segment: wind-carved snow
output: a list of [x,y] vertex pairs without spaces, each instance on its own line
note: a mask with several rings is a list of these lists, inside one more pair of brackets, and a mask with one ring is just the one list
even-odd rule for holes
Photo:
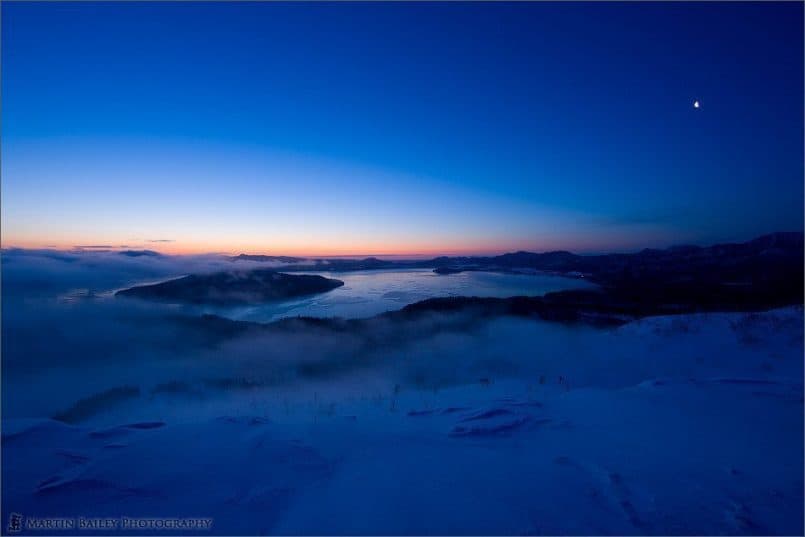
[[315,339],[283,348],[297,359],[336,355],[345,346],[357,361],[311,375],[250,379],[258,353],[236,361],[226,354],[266,345],[269,339],[226,346],[197,357],[197,366],[172,369],[168,361],[139,381],[139,396],[113,402],[69,424],[45,418],[10,419],[3,422],[3,518],[14,512],[59,516],[212,516],[214,534],[801,534],[803,529],[803,375],[802,308],[788,308],[758,314],[710,314],[649,318],[609,331],[529,321],[493,320],[473,334],[441,334],[402,349],[368,349],[348,343],[348,335],[332,344]]

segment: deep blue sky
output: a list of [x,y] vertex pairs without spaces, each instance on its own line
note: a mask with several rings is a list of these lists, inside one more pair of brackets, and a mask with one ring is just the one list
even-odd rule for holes
[[2,246],[140,245],[163,239],[164,249],[327,253],[485,252],[563,248],[591,251],[745,239],[774,230],[803,229],[803,7],[801,3],[437,4],[123,3],[16,3],[2,2]]

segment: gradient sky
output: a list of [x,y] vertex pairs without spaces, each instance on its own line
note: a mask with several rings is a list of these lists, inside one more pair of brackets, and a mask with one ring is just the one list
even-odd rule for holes
[[172,252],[239,251],[285,254],[482,253],[563,248],[584,252],[748,239],[770,231],[803,229],[803,3],[438,4],[124,3],[18,3],[2,1],[2,246],[67,248],[79,245],[142,247]]

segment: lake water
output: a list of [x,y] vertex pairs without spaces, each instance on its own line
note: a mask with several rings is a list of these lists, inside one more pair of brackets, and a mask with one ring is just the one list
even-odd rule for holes
[[[801,307],[758,313],[704,314],[651,318],[608,329],[534,319],[494,318],[457,326],[434,314],[402,325],[380,322],[345,331],[291,325],[278,330],[216,331],[166,313],[198,314],[199,309],[113,298],[112,289],[182,275],[181,267],[152,272],[156,260],[136,260],[149,270],[127,271],[84,261],[43,260],[15,268],[4,256],[2,306],[2,524],[13,512],[95,517],[213,517],[213,534],[470,534],[802,534],[802,426],[803,324]],[[368,316],[432,296],[468,295],[485,296],[537,295],[560,289],[591,287],[587,281],[546,276],[472,272],[442,276],[425,269],[331,274],[346,284],[328,293],[274,304],[215,313],[266,321],[283,315]],[[370,506],[355,517],[354,505]]]
[[508,274],[488,272],[466,272],[441,276],[428,269],[406,269],[402,270],[379,270],[338,273],[315,273],[323,276],[343,280],[345,285],[326,293],[263,305],[233,308],[205,308],[204,313],[213,313],[240,320],[265,322],[291,316],[335,317],[354,318],[369,317],[388,311],[397,310],[409,304],[433,297],[458,296],[504,297],[523,295],[534,296],[565,289],[594,288],[594,284],[584,280],[539,274]]

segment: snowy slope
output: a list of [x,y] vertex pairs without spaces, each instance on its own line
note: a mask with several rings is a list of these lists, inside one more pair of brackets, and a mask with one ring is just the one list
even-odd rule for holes
[[[790,308],[758,314],[708,314],[644,319],[610,331],[526,321],[499,320],[488,323],[478,335],[443,334],[423,343],[361,357],[362,363],[334,374],[267,385],[206,382],[192,371],[159,389],[138,379],[140,393],[68,424],[37,416],[3,420],[2,466],[3,521],[13,512],[31,516],[194,516],[214,518],[212,534],[803,534],[803,375],[802,308]],[[216,371],[242,372],[243,363],[228,369],[218,363]],[[330,351],[306,347],[305,354]]]

